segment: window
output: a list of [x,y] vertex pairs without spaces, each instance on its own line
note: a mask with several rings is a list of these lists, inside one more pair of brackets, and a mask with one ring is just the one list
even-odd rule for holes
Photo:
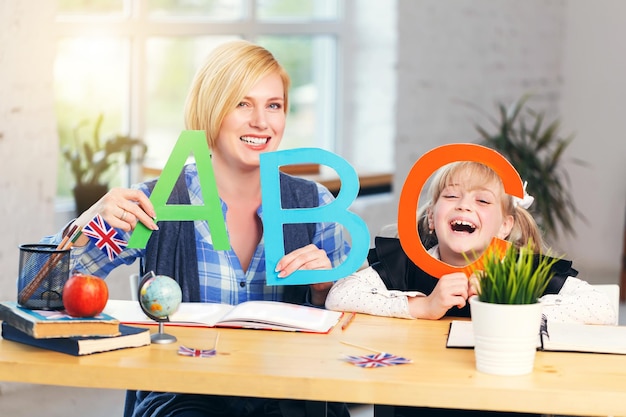
[[[269,48],[292,76],[291,105],[282,148],[313,146],[335,151],[337,147],[337,122],[340,112],[337,104],[339,68],[338,53],[341,44],[342,16],[339,0],[59,0],[57,24],[58,47],[55,68],[55,102],[61,146],[71,145],[77,135],[91,135],[92,126],[99,114],[103,115],[102,136],[120,133],[142,138],[149,146],[144,165],[161,168],[184,127],[184,101],[193,75],[209,51],[217,45],[230,39],[245,38]],[[64,161],[60,160],[58,196],[69,196],[73,185]],[[139,178],[126,172],[120,172],[118,177],[111,179],[113,185],[125,185]]]

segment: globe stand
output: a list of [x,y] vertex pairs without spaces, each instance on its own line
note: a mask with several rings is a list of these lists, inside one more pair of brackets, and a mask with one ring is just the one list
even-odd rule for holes
[[151,342],[157,344],[166,344],[173,343],[177,341],[176,337],[170,334],[164,333],[164,321],[158,321],[158,333],[151,334]]
[[[151,342],[157,344],[167,344],[176,342],[177,338],[170,334],[164,333],[164,323],[169,321],[169,314],[177,310],[180,304],[182,296],[181,290],[177,282],[169,277],[161,275],[157,276],[151,271],[142,277],[141,281],[138,285],[138,298],[139,304],[143,312],[150,318],[158,323],[158,332],[151,335]],[[160,306],[169,304],[164,301],[163,293],[173,297],[174,301],[169,308],[161,310],[161,314],[157,315],[152,312],[150,306],[152,302],[157,301]],[[160,290],[155,294],[150,291],[152,285],[157,286]]]

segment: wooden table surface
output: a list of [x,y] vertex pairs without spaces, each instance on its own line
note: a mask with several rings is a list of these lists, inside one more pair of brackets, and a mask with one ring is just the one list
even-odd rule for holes
[[[534,372],[524,376],[492,376],[475,371],[473,349],[446,349],[445,344],[449,326],[449,320],[436,321],[392,319],[359,314],[344,332],[339,324],[327,335],[240,329],[166,328],[166,332],[177,335],[179,342],[168,345],[157,345],[77,357],[39,349],[0,339],[0,380],[30,383],[99,388],[158,390],[163,391],[302,399],[388,405],[407,405],[579,415],[626,415],[626,355],[538,352]],[[366,369],[357,367],[342,360],[343,355],[366,355],[368,350],[346,345],[341,341],[413,359],[412,364]],[[216,332],[219,332],[218,354],[211,358],[196,358],[177,355],[178,345],[205,349],[212,345]]]

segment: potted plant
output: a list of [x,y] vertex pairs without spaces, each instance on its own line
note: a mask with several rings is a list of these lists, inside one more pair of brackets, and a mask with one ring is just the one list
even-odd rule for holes
[[542,307],[539,301],[553,275],[552,267],[559,259],[536,252],[532,241],[520,248],[510,245],[503,254],[490,250],[486,255],[479,269],[474,271],[478,295],[471,297],[469,303],[474,331],[476,368],[481,372],[500,375],[517,375],[530,373],[533,368],[541,323]]
[[[563,138],[559,132],[560,122],[557,118],[544,127],[546,117],[544,113],[535,111],[526,104],[532,95],[526,94],[509,106],[498,103],[499,114],[497,118],[486,115],[495,130],[488,129],[479,125],[475,126],[481,137],[481,144],[496,150],[508,159],[527,183],[527,192],[535,198],[535,203],[530,210],[547,237],[557,238],[560,232],[575,236],[573,221],[575,217],[586,220],[576,207],[569,190],[570,184],[569,178],[562,164],[565,151],[574,138],[573,134]],[[585,166],[585,162],[575,158],[571,160],[576,164]]]
[[66,146],[62,149],[62,153],[68,164],[75,181],[73,191],[76,207],[76,213],[80,214],[88,208],[108,191],[110,178],[114,167],[120,163],[122,158],[124,163],[128,165],[134,161],[141,161],[145,154],[147,147],[141,139],[133,138],[129,136],[117,134],[106,140],[102,140],[100,133],[104,115],[100,114],[95,122],[92,135],[85,139],[81,134],[82,128],[89,123],[86,119],[76,126],[73,131],[74,147]]

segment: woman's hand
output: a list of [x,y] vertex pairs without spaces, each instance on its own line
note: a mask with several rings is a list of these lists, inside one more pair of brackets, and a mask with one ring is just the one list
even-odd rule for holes
[[[98,214],[112,227],[120,229],[129,232],[135,229],[138,222],[142,222],[149,230],[157,230],[158,227],[154,221],[156,214],[153,206],[150,200],[142,191],[134,189],[117,188],[113,188],[92,206],[78,217],[74,222],[78,227],[82,228]],[[82,235],[76,243],[77,246],[82,246],[88,242],[88,238]]]
[[439,279],[431,294],[425,297],[409,297],[409,308],[412,316],[425,319],[439,319],[444,316],[449,309],[455,306],[459,308],[464,307],[471,292],[468,277],[463,272],[448,273]]
[[[279,278],[285,278],[297,270],[309,270],[332,269],[332,264],[325,251],[312,244],[310,244],[285,255],[278,263],[276,269]],[[329,290],[332,286],[332,282],[311,284],[311,303],[315,305],[323,305]]]

